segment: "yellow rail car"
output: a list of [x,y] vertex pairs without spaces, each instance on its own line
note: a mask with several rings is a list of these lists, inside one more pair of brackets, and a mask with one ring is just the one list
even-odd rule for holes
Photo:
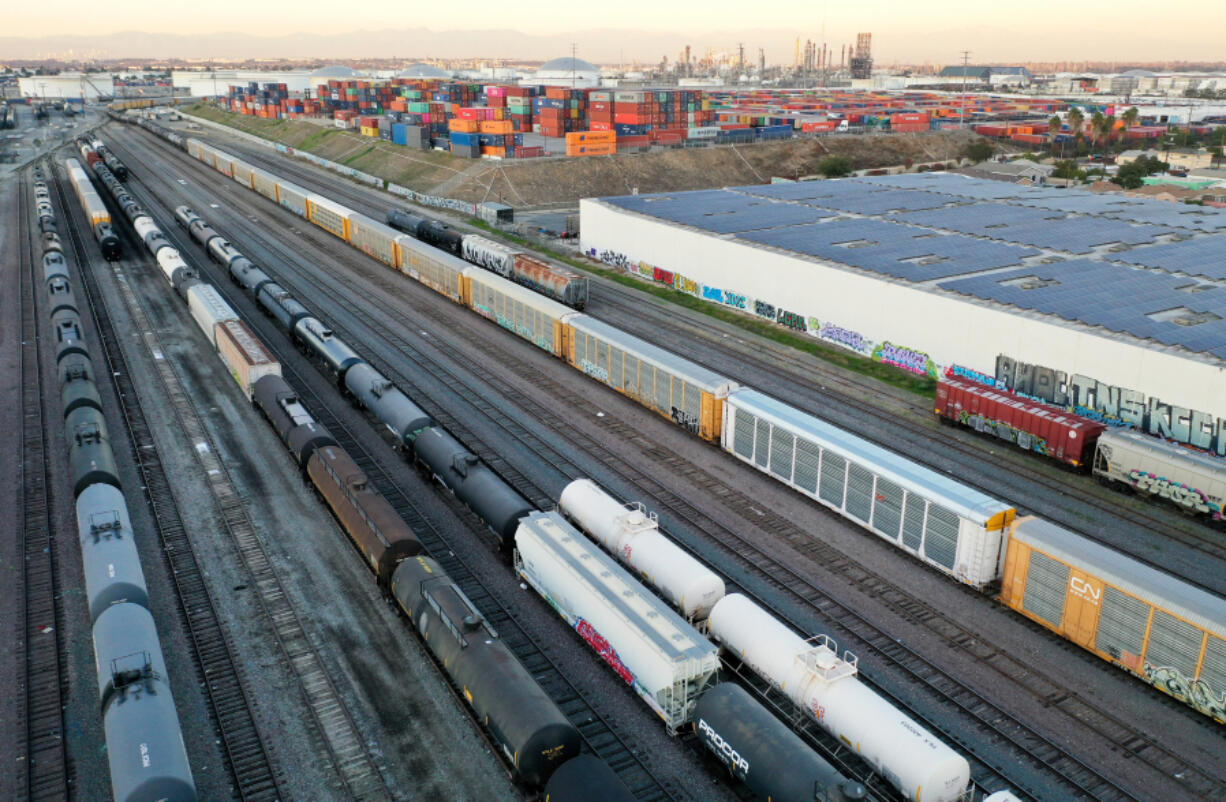
[[322,196],[313,193],[308,195],[306,199],[307,219],[319,227],[348,242],[350,241],[350,217],[354,214],[353,210]]
[[564,358],[568,351],[570,326],[566,322],[578,313],[566,306],[481,268],[468,266],[461,275],[465,289],[463,294],[468,300],[468,306],[479,314],[493,321],[555,356]]
[[349,243],[359,250],[393,268],[398,268],[400,263],[399,248],[395,239],[400,236],[399,232],[365,215],[355,212],[349,216]]
[[1005,605],[1219,721],[1226,724],[1226,600],[1065,529],[1038,518],[1022,518],[1015,523],[1007,551],[1000,599]]
[[737,386],[732,380],[639,339],[597,319],[576,313],[566,321],[569,328],[566,358],[569,364],[646,406],[706,440],[718,443],[721,435],[724,403],[729,392]]
[[409,235],[399,234],[395,240],[398,250],[399,268],[402,272],[462,305],[470,306],[463,272],[471,265],[457,257],[419,241]]

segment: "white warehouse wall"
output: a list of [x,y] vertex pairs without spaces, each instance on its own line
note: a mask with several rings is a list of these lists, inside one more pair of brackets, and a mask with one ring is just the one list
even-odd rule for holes
[[678,274],[673,285],[703,298],[731,292],[746,296],[746,311],[753,312],[756,300],[802,316],[810,328],[818,322],[823,340],[859,343],[858,352],[879,357],[884,342],[911,350],[893,353],[913,357],[912,368],[922,364],[923,353],[932,358],[927,371],[931,376],[955,364],[994,377],[998,355],[1064,372],[1089,376],[1107,385],[1139,391],[1152,399],[1226,419],[1226,367],[1152,346],[1110,335],[1102,336],[1086,328],[989,307],[984,303],[831,264],[741,243],[724,236],[702,232],[619,209],[595,199],[581,200],[581,246],[585,253],[650,276],[653,266]]

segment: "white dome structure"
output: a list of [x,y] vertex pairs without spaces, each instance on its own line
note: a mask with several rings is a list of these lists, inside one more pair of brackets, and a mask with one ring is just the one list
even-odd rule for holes
[[362,77],[360,73],[349,67],[342,65],[331,65],[311,72],[310,77],[313,84],[316,79],[321,79],[326,80],[330,79],[347,80]]
[[413,63],[394,75],[396,78],[417,79],[448,79],[452,77],[451,73],[436,67],[422,63]]
[[540,67],[531,79],[524,79],[524,82],[557,86],[572,86],[576,88],[588,88],[600,86],[600,71],[598,67],[583,60],[568,56],[551,60]]

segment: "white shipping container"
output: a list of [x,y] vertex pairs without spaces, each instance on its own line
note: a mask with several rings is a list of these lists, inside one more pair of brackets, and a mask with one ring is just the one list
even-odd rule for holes
[[721,129],[717,126],[696,126],[686,129],[687,138],[692,139],[713,139],[717,137]]
[[493,272],[505,278],[510,278],[514,270],[514,255],[519,252],[510,247],[479,236],[470,234],[464,236],[461,243],[461,254],[463,258],[477,265]]
[[259,339],[239,320],[224,320],[216,326],[216,342],[218,353],[243,391],[250,400],[254,383],[265,375],[281,375],[280,363],[272,357]]
[[659,714],[671,731],[689,722],[699,694],[713,683],[720,665],[717,648],[556,513],[534,513],[521,520],[516,535],[515,570],[572,625],[584,640]]
[[832,735],[850,746],[909,799],[918,802],[955,802],[969,785],[970,767],[964,758],[858,680],[856,660],[850,652],[839,658],[834,642],[824,635],[807,642],[742,594],[729,594],[716,604],[709,618],[709,632],[727,651],[738,656],[749,667],[781,690]]
[[647,513],[642,504],[623,505],[589,479],[578,479],[566,486],[559,499],[559,509],[622,562],[632,568],[690,620],[705,620],[713,606],[725,593],[725,585],[722,579],[659,532],[657,515]]
[[189,309],[193,317],[209,339],[210,343],[215,345],[216,339],[215,330],[218,323],[227,320],[237,320],[238,317],[212,285],[203,283],[190,287],[187,292]]

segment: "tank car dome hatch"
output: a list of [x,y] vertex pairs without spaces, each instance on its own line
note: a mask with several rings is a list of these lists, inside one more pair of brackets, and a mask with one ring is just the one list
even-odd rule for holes
[[453,75],[449,72],[425,63],[414,63],[406,67],[395,75],[396,78],[431,79],[448,79]]

